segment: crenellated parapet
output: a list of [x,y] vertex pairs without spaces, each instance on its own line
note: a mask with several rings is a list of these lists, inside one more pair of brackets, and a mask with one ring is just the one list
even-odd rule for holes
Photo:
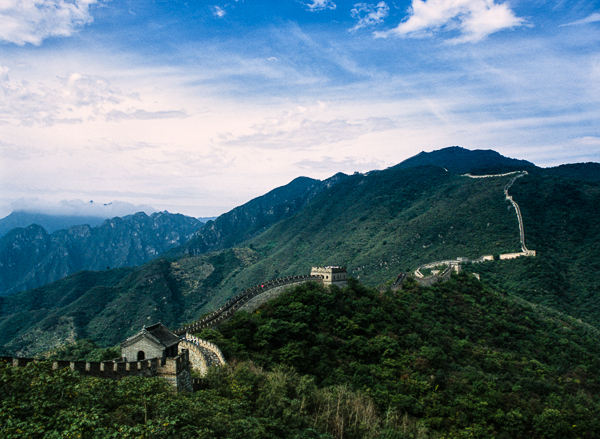
[[[161,359],[156,358],[140,361],[114,361],[102,362],[70,361],[60,360],[52,362],[52,370],[68,368],[82,375],[117,380],[128,377],[136,376],[145,377],[159,377],[170,383],[174,391],[192,391],[189,354],[187,350],[183,349],[175,358],[167,358],[163,366]],[[8,363],[13,367],[25,367],[32,362],[43,361],[35,358],[0,357],[0,362]]]
[[[128,362],[120,361],[95,362],[58,360],[52,362],[52,366],[53,370],[68,368],[83,375],[93,376],[112,379],[120,379],[129,376],[155,376],[160,364],[159,358],[149,359],[150,360]],[[42,361],[34,358],[0,357],[0,362],[4,362],[16,367],[24,367],[33,362]]]
[[186,333],[183,339],[190,342],[206,351],[209,351],[212,355],[209,356],[214,357],[209,360],[210,365],[217,365],[219,366],[227,364],[226,363],[225,359],[219,347],[215,344],[209,341],[195,337],[192,334]]

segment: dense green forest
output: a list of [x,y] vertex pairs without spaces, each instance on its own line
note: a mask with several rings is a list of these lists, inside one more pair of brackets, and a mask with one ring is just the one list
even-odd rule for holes
[[352,281],[346,289],[324,287],[313,283],[302,285],[266,304],[251,314],[240,312],[225,324],[199,335],[220,345],[228,360],[228,366],[211,370],[205,381],[205,388],[190,395],[169,393],[162,382],[152,379],[127,379],[117,382],[79,376],[67,370],[52,371],[48,363],[33,364],[23,369],[0,365],[0,433],[6,437],[271,438],[592,438],[600,435],[600,366],[598,330],[571,317],[494,290],[464,273],[442,284],[426,288],[409,281],[402,292],[379,292]]

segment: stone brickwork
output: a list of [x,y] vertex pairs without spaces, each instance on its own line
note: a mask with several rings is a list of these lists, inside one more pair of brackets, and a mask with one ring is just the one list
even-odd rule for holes
[[132,361],[137,359],[139,351],[144,353],[144,358],[158,358],[163,359],[164,347],[150,340],[144,338],[140,338],[135,345],[128,346],[121,349],[121,354],[126,361]]
[[208,365],[204,353],[192,342],[184,340],[179,344],[179,349],[187,349],[189,352],[189,357],[191,369],[196,371],[202,376],[206,375],[208,371]]
[[157,368],[156,376],[166,380],[172,387],[175,392],[193,392],[193,384],[191,374],[191,365],[189,359],[189,351],[185,349],[181,349],[179,355],[173,358],[168,358],[164,365]]
[[305,281],[299,281],[301,282],[292,283],[285,285],[269,289],[263,293],[254,297],[237,310],[243,310],[247,312],[251,312],[255,310],[263,304],[277,297],[286,291],[291,287],[305,283]]
[[[160,362],[157,358],[138,362],[122,362],[118,361],[100,362],[72,361],[53,361],[52,366],[53,370],[67,368],[85,375],[111,379],[119,379],[131,376],[140,376],[149,377],[156,376]],[[25,367],[27,364],[41,360],[31,358],[0,357],[0,362],[5,362],[10,364],[14,367]]]
[[121,355],[125,361],[137,360],[138,361],[149,358],[160,358],[163,366],[167,358],[171,358],[177,356],[178,349],[177,346],[181,340],[178,337],[161,323],[157,323],[148,327],[144,327],[141,331],[121,343]]

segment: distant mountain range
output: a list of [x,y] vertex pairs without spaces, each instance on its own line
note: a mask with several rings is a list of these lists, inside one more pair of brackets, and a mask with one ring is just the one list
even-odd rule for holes
[[49,233],[41,226],[34,224],[24,228],[15,228],[0,238],[0,295],[37,287],[57,280],[81,270],[104,270],[112,268],[140,265],[155,258],[167,250],[181,245],[189,240],[204,224],[197,219],[178,214],[163,212],[155,213],[149,216],[142,212],[133,215],[107,220],[95,227],[86,224],[75,226]]
[[[383,283],[426,262],[459,257],[475,258],[485,254],[495,255],[520,251],[517,217],[512,205],[505,199],[504,188],[513,176],[472,179],[461,174],[494,174],[526,169],[528,173],[509,189],[522,210],[528,247],[539,252],[537,257],[487,263],[465,268],[500,289],[574,316],[600,327],[600,283],[594,274],[599,267],[600,225],[597,220],[600,192],[595,163],[568,165],[544,169],[525,161],[506,158],[493,151],[472,151],[454,147],[415,156],[386,170],[348,176],[341,173],[325,181],[300,178],[236,208],[188,234],[180,233],[180,245],[175,244],[161,257],[136,268],[77,273],[50,285],[0,298],[0,343],[6,351],[34,353],[73,338],[89,337],[107,347],[138,330],[144,323],[161,321],[171,327],[188,322],[217,307],[237,292],[266,280],[285,275],[307,274],[313,265],[347,265],[350,275],[371,286]],[[86,252],[98,260],[101,254],[115,252],[114,264],[99,262],[89,270],[143,263],[140,252],[152,257],[142,244],[131,244],[131,232],[137,229],[131,226],[116,234],[119,245],[109,245],[101,239],[87,241]],[[0,259],[2,270],[7,264],[22,265],[22,260],[35,260],[47,237],[40,230],[20,230],[21,241],[11,232],[12,241],[1,240],[0,257],[8,251],[14,260]],[[59,261],[64,253],[77,255],[65,245],[59,245],[48,260]],[[157,228],[154,237],[168,241]],[[22,242],[20,249],[11,250],[16,242]],[[61,242],[70,233],[60,232]],[[158,245],[150,247],[159,255]]]
[[0,238],[13,229],[18,228],[24,228],[34,224],[38,225],[45,229],[48,233],[52,233],[58,230],[65,229],[73,226],[86,224],[92,227],[100,226],[107,218],[91,216],[79,216],[57,215],[23,211],[15,211],[0,220]]

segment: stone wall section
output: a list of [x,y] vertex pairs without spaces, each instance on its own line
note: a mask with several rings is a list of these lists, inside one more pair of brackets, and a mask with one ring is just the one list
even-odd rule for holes
[[182,340],[179,345],[179,349],[187,349],[189,353],[190,366],[192,370],[196,371],[202,376],[206,375],[208,371],[208,364],[205,357],[204,353],[200,350],[198,346],[192,342],[186,340]]
[[[52,361],[52,368],[55,370],[65,368],[69,368],[74,371],[76,371],[83,375],[92,376],[103,378],[116,379],[132,376],[138,376],[149,377],[156,376],[158,368],[160,367],[160,360],[156,358],[148,360],[131,362],[110,361],[106,362],[65,361]],[[0,362],[4,362],[10,364],[14,367],[23,367],[32,362],[41,361],[37,359],[28,358],[0,357]]]
[[[83,375],[118,380],[127,377],[135,376],[148,377],[159,377],[166,380],[172,387],[173,391],[192,391],[193,387],[190,369],[189,352],[183,348],[179,356],[172,358],[167,358],[163,367],[160,359],[156,358],[137,362],[114,361],[106,362],[64,361],[55,361],[51,363],[54,370],[68,368]],[[8,363],[13,367],[25,367],[27,364],[41,360],[29,358],[0,357],[0,362]]]
[[270,300],[275,298],[282,294],[290,288],[294,286],[299,285],[305,283],[305,281],[300,281],[298,282],[292,283],[270,289],[252,298],[238,309],[248,312],[252,312],[259,308],[263,304]]
[[194,333],[206,329],[214,327],[228,319],[244,305],[256,296],[263,294],[270,290],[283,286],[289,286],[295,284],[313,281],[322,282],[321,276],[303,275],[305,276],[292,276],[276,279],[253,287],[243,291],[228,301],[218,309],[202,319],[190,324],[181,327],[172,332],[180,336],[186,333]]
[[169,383],[174,391],[179,392],[193,392],[193,385],[191,373],[191,366],[189,358],[189,351],[185,349],[181,349],[179,355],[173,358],[167,358],[164,366],[159,366],[157,369],[156,376],[163,379]]

